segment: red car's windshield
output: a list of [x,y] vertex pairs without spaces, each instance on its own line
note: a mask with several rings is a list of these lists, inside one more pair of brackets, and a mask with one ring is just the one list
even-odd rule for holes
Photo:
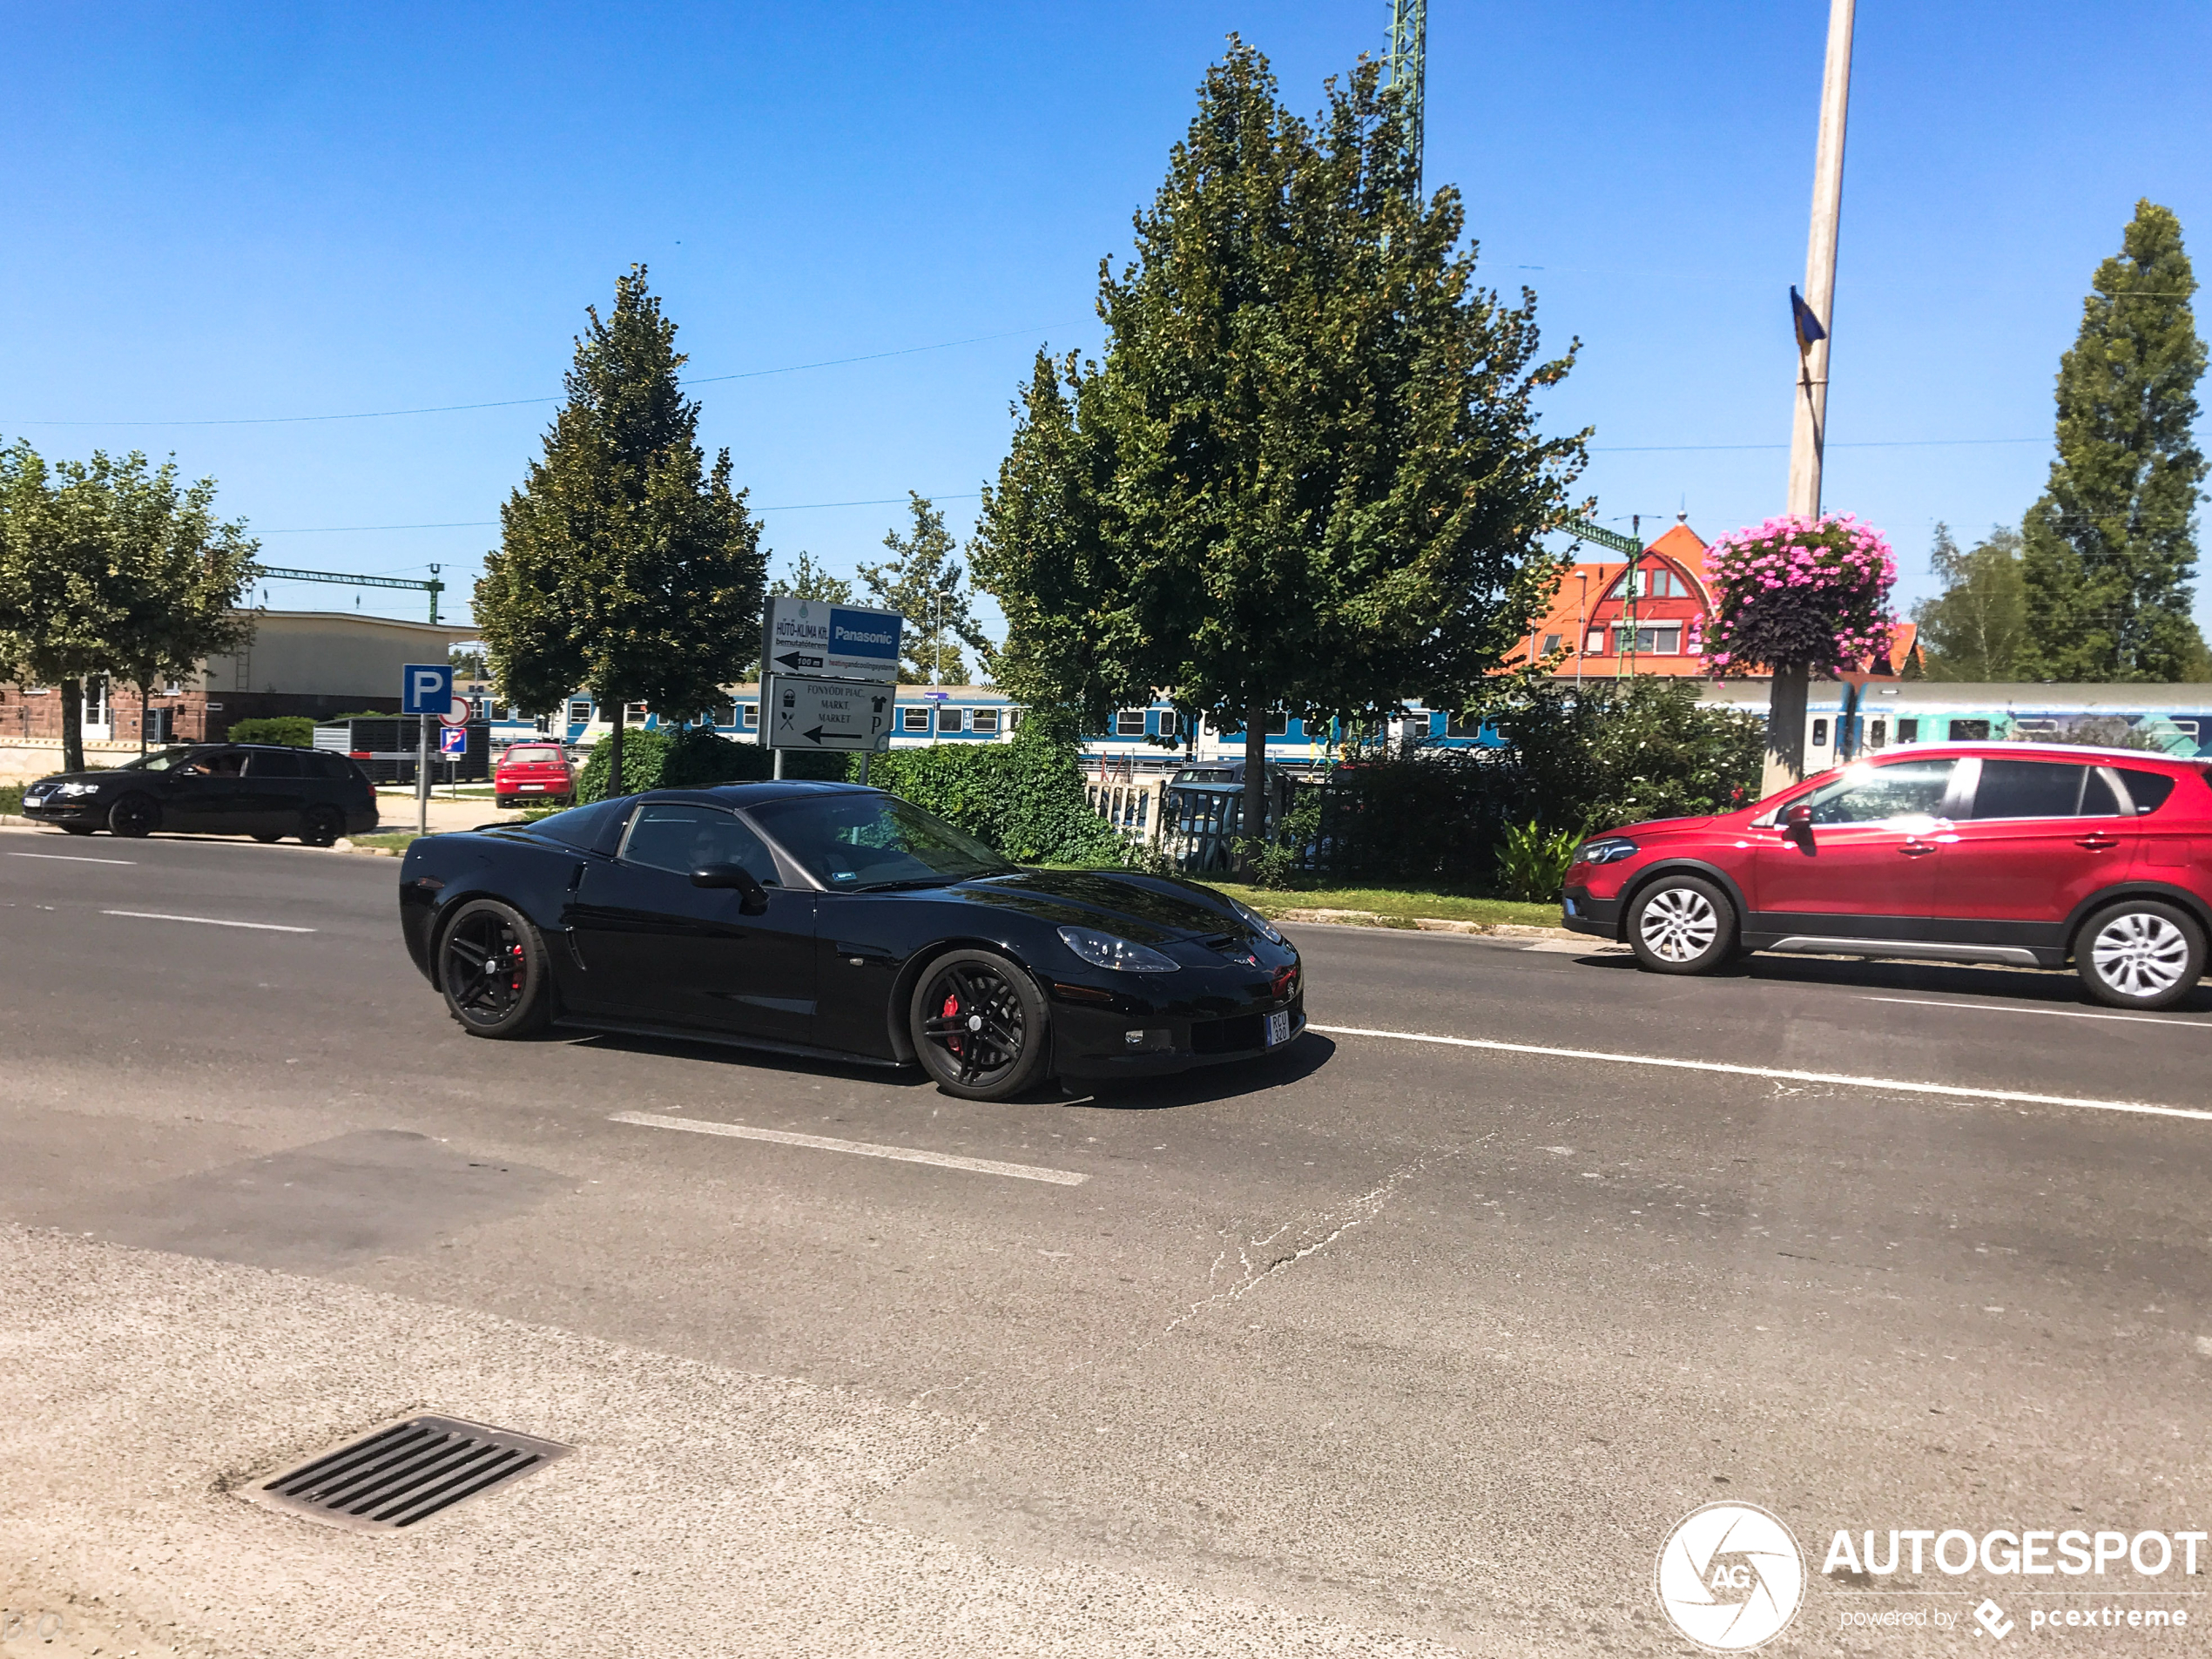
[[509,750],[504,758],[504,764],[562,764],[565,757],[561,750],[550,746],[537,746],[525,747],[517,746]]

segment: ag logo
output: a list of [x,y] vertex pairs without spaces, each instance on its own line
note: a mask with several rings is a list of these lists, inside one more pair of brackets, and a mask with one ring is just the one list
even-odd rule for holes
[[1759,1648],[1785,1629],[1800,1607],[1804,1586],[1804,1563],[1794,1537],[1778,1518],[1757,1506],[1724,1501],[1703,1507],[1679,1522],[1659,1553],[1656,1578],[1660,1602],[1679,1632],[1711,1652],[1742,1652]]

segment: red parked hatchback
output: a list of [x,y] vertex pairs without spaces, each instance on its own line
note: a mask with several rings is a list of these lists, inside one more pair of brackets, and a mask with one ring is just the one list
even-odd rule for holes
[[557,744],[523,741],[509,745],[496,769],[493,780],[496,806],[510,807],[545,801],[568,802],[573,799],[575,786],[573,772],[564,747]]
[[1563,883],[1567,927],[1629,943],[1644,968],[1670,974],[1702,974],[1756,950],[2062,967],[2071,959],[2094,997],[2113,1007],[2164,1008],[2185,996],[2203,974],[2212,921],[2212,765],[2129,750],[2006,744],[1915,746],[1831,771],[1733,813],[1635,824],[1584,841]]

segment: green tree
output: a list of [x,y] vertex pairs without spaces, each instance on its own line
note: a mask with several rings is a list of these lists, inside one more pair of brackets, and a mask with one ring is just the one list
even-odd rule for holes
[[112,616],[111,590],[105,579],[105,502],[83,470],[49,466],[24,441],[0,453],[0,671],[25,685],[55,685],[61,698],[64,770],[84,768],[82,727],[83,678],[103,669]]
[[904,683],[967,684],[969,672],[961,644],[976,651],[985,671],[991,669],[995,655],[990,641],[972,613],[972,596],[965,583],[965,569],[941,513],[927,498],[910,490],[911,526],[907,536],[889,531],[882,543],[893,556],[882,564],[859,566],[859,575],[878,604],[904,617],[900,679]]
[[851,605],[854,601],[854,591],[851,582],[832,576],[826,568],[814,563],[807,551],[802,550],[789,577],[778,578],[768,590],[773,596],[796,597],[833,604]]
[[594,307],[566,380],[567,401],[543,441],[543,453],[502,509],[502,550],[487,556],[474,607],[502,693],[524,707],[550,707],[583,685],[612,712],[610,765],[622,777],[623,705],[642,699],[667,717],[691,718],[756,659],[766,557],[725,448],[709,470],[696,440],[699,404],[682,396],[677,372],[686,361],[639,265],[617,280],[615,308],[604,322]]
[[1944,584],[1941,593],[1914,606],[1925,675],[1931,679],[1959,682],[2003,682],[2015,680],[2025,638],[2027,598],[2023,577],[2020,534],[2006,526],[1997,526],[1970,551],[1961,551],[1946,524],[1937,524],[1931,555],[1932,574]]
[[2020,664],[2024,678],[2088,681],[2168,681],[2204,677],[2206,645],[2190,616],[2195,561],[2195,513],[2207,464],[2192,433],[2207,349],[2195,329],[2190,298],[2196,287],[2175,213],[2146,199],[2139,202],[2119,253],[2097,268],[2076,342],[2063,356],[2057,380],[2057,449],[2046,492],[2026,516],[2023,529],[2027,644]]
[[255,617],[245,601],[257,573],[258,543],[246,536],[244,523],[218,521],[214,512],[215,482],[211,476],[181,486],[173,458],[156,469],[137,451],[116,464],[97,451],[91,466],[104,492],[111,597],[106,664],[117,678],[138,686],[141,752],[145,752],[151,691],[159,681],[190,674],[209,656],[240,652],[253,637]]
[[1557,571],[1538,538],[1572,515],[1567,489],[1583,464],[1583,437],[1541,438],[1532,397],[1568,374],[1575,354],[1540,362],[1533,293],[1511,307],[1479,287],[1456,190],[1420,199],[1396,102],[1363,64],[1310,126],[1282,107],[1263,56],[1238,42],[1200,87],[1198,110],[1149,210],[1136,217],[1136,257],[1117,276],[1103,263],[1098,305],[1109,334],[1103,366],[1038,357],[995,489],[986,491],[973,557],[980,584],[999,598],[1010,626],[999,678],[1030,701],[1071,704],[1091,721],[1156,688],[1248,740],[1246,822],[1260,821],[1264,737],[1271,710],[1367,717],[1412,698],[1467,696],[1521,636]]

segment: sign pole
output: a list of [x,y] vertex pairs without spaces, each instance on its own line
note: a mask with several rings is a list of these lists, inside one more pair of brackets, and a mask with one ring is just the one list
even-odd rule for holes
[[419,738],[416,780],[417,835],[427,835],[427,820],[430,788],[429,737],[430,718],[426,714],[417,716]]

